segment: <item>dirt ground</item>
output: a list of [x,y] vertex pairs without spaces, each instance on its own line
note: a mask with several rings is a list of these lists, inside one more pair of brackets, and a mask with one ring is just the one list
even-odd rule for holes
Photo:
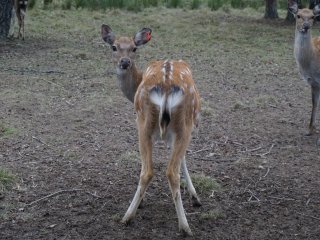
[[[184,239],[178,231],[177,218],[165,175],[166,165],[169,153],[161,142],[154,147],[155,176],[146,196],[143,206],[132,223],[126,226],[119,222],[128,207],[136,188],[140,171],[139,154],[133,105],[123,97],[117,85],[114,67],[110,60],[111,51],[100,39],[100,27],[103,22],[112,26],[116,33],[132,34],[146,26],[153,28],[153,40],[140,50],[139,66],[144,68],[151,59],[183,59],[189,62],[193,70],[193,75],[202,98],[202,119],[188,149],[187,162],[192,176],[206,175],[221,185],[219,190],[198,192],[203,206],[194,209],[186,192],[182,188],[183,200],[189,223],[194,236],[186,239],[320,239],[320,148],[316,145],[318,136],[305,137],[311,111],[310,89],[299,77],[293,57],[294,27],[280,20],[272,22],[261,20],[261,14],[247,11],[213,12],[204,9],[195,11],[166,9],[158,8],[136,13],[123,12],[115,10],[107,12],[44,10],[36,9],[28,12],[25,41],[15,39],[0,45],[0,124],[15,130],[10,136],[0,136],[0,167],[10,170],[17,178],[13,188],[2,193],[0,200],[0,239]],[[318,34],[318,26],[312,32]]]

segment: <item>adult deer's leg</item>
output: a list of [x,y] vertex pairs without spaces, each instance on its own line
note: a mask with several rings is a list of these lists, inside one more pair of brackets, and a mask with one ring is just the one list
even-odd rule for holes
[[199,197],[197,195],[196,191],[194,187],[190,176],[187,168],[185,156],[183,156],[181,168],[186,181],[187,187],[187,189],[189,193],[192,198],[193,207],[194,206],[201,206],[201,203]]
[[152,141],[151,137],[150,128],[145,127],[145,125],[140,125],[138,120],[139,145],[140,149],[141,159],[141,171],[139,183],[136,192],[132,201],[125,215],[122,220],[123,223],[126,223],[133,219],[140,204],[142,200],[146,190],[152,179],[153,175],[152,151]]
[[310,135],[314,134],[316,130],[315,125],[316,114],[318,106],[320,93],[320,89],[319,85],[311,85],[312,95],[312,109],[311,118],[309,126],[309,131],[308,135]]
[[169,183],[178,218],[179,226],[179,230],[184,232],[189,235],[193,235],[188,224],[183,205],[181,197],[180,186],[180,173],[181,161],[182,163],[189,141],[190,133],[181,133],[179,137],[178,134],[173,141],[172,155],[168,165],[167,176]]

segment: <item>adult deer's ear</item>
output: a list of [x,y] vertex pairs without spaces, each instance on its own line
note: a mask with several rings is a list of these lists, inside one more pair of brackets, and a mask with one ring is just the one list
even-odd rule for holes
[[111,45],[113,45],[115,40],[115,34],[113,33],[111,28],[107,25],[103,24],[101,27],[101,33],[102,39],[106,42]]
[[141,46],[145,44],[151,40],[151,33],[153,31],[149,28],[143,28],[142,30],[136,33],[133,39],[137,47]]
[[319,4],[315,5],[315,6],[313,10],[313,12],[316,17],[320,15],[320,4]]
[[295,16],[298,12],[298,6],[297,2],[296,2],[293,0],[289,0],[288,3],[288,10]]

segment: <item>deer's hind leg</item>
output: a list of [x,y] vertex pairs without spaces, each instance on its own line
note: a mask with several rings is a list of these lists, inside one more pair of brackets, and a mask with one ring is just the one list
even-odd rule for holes
[[189,235],[192,235],[192,233],[187,220],[184,209],[181,196],[180,187],[180,169],[188,144],[189,144],[190,134],[183,131],[176,135],[173,141],[172,151],[172,155],[168,165],[167,172],[167,176],[169,183],[170,188],[175,206],[178,218],[179,226],[179,230]]
[[147,188],[149,185],[153,177],[153,172],[152,153],[152,136],[151,129],[145,126],[142,121],[138,119],[139,146],[140,150],[141,158],[141,170],[139,183],[136,192],[132,201],[125,215],[122,220],[123,223],[127,223],[135,217],[138,208],[143,198]]

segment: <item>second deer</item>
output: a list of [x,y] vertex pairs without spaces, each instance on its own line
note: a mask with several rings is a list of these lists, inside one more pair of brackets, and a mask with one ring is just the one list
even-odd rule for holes
[[293,1],[289,1],[289,9],[294,15],[296,19],[295,39],[294,46],[294,53],[295,57],[298,67],[300,73],[303,79],[308,82],[311,87],[312,97],[312,109],[311,118],[307,135],[313,135],[316,131],[315,124],[316,114],[318,106],[320,93],[320,37],[316,37],[312,38],[311,33],[311,27],[312,27],[316,17],[320,15],[320,6],[316,5],[313,10],[305,8],[303,9],[298,9],[297,3]]
[[150,63],[144,73],[138,70],[134,61],[137,49],[151,40],[151,29],[145,28],[135,34],[134,37],[121,37],[117,38],[111,28],[106,25],[102,25],[101,32],[103,40],[109,44],[113,52],[113,59],[116,65],[117,74],[120,87],[125,96],[133,103],[137,114],[137,124],[139,139],[139,146],[141,157],[141,169],[140,180],[134,197],[122,221],[126,223],[133,219],[139,206],[152,179],[154,174],[153,170],[152,151],[154,140],[160,138],[168,142],[172,149],[172,153],[168,165],[166,173],[169,183],[178,218],[179,229],[188,235],[192,235],[186,216],[182,202],[180,188],[180,168],[186,179],[188,191],[193,201],[193,205],[200,206],[201,204],[191,180],[186,163],[185,154],[190,141],[193,128],[197,125],[200,111],[200,99],[197,88],[195,86],[190,68],[187,63],[181,60],[177,61],[157,61]]
[[20,38],[21,36],[22,40],[24,40],[25,34],[24,25],[26,12],[27,8],[28,0],[12,0],[13,6],[11,18],[11,29],[12,33],[9,35],[13,36],[14,26],[15,21],[15,17],[17,17],[18,21],[19,28],[17,37]]

